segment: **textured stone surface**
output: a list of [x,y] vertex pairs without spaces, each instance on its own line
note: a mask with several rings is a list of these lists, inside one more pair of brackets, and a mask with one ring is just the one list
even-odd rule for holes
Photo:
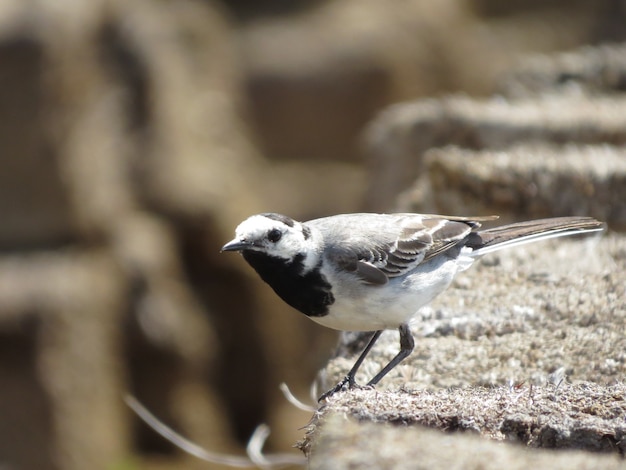
[[312,453],[310,461],[311,469],[426,469],[430,470],[473,469],[494,470],[504,468],[510,469],[545,468],[569,470],[574,469],[621,469],[625,466],[622,458],[614,455],[599,455],[576,451],[563,451],[529,450],[517,445],[508,445],[479,438],[471,432],[445,433],[426,429],[421,426],[408,426],[358,421],[353,417],[328,412],[321,420],[320,439]]
[[[381,386],[416,388],[440,388],[464,386],[471,384],[484,386],[523,382],[544,383],[556,370],[569,380],[610,384],[621,380],[626,373],[626,344],[623,332],[626,328],[626,237],[610,234],[600,239],[547,241],[489,255],[457,277],[452,286],[425,308],[412,326],[417,338],[414,352],[403,366],[385,378]],[[371,363],[363,367],[361,383],[394,355],[398,347],[397,332],[386,332],[382,337]],[[329,365],[327,381],[329,385],[340,378],[354,358],[337,358]]]
[[[625,386],[621,383],[606,387],[589,382],[582,382],[575,385],[567,383],[550,383],[538,386],[519,384],[506,387],[441,389],[433,392],[402,390],[390,393],[364,389],[332,397],[320,411],[315,421],[323,423],[328,416],[347,416],[361,422],[385,423],[408,427],[422,425],[448,432],[471,432],[493,440],[519,442],[531,448],[568,448],[623,455],[625,450],[626,425],[622,419],[626,411]],[[399,456],[403,449],[396,449]]]
[[[425,309],[413,325],[416,341],[415,351],[373,390],[358,390],[335,395],[325,403],[303,447],[313,452],[311,461],[323,468],[324,456],[338,448],[326,436],[349,431],[355,424],[345,423],[343,416],[358,420],[370,431],[382,434],[399,432],[383,427],[367,428],[366,422],[381,422],[410,426],[420,424],[446,431],[471,430],[491,439],[519,441],[529,447],[568,448],[624,454],[626,399],[623,379],[626,374],[626,302],[626,236],[610,235],[602,238],[539,243],[488,256],[479,265],[460,275],[450,288]],[[389,331],[383,335],[357,375],[357,382],[364,383],[398,351],[398,334]],[[332,385],[344,375],[356,358],[348,342],[341,346],[342,355],[331,362],[325,372],[321,390]],[[395,460],[398,468],[416,468],[401,458],[412,453],[411,447],[398,444],[386,450],[386,456]],[[348,446],[336,464],[341,465],[358,457],[359,445],[352,454]],[[480,466],[482,461],[479,454],[465,460],[469,466]],[[517,463],[525,461],[528,455],[511,449]],[[544,454],[532,458],[554,458],[554,466],[559,465],[558,455]],[[432,435],[432,447],[443,437]],[[380,457],[372,466],[383,465],[385,457]],[[438,464],[443,468],[447,461],[442,455]],[[320,458],[315,457],[318,437]],[[344,341],[354,340],[353,335],[345,335]]]

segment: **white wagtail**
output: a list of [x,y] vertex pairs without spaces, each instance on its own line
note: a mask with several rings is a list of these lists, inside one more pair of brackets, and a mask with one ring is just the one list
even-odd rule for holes
[[366,384],[372,387],[412,352],[415,343],[408,324],[419,310],[447,288],[457,273],[468,268],[476,258],[500,249],[551,238],[604,230],[604,224],[589,217],[565,217],[529,221],[480,230],[480,222],[494,220],[498,216],[469,218],[414,214],[346,214],[317,219],[302,223],[280,214],[265,213],[249,217],[236,228],[236,238],[223,246],[222,251],[240,251],[244,258],[284,301],[319,324],[339,330],[358,331],[374,331],[371,339],[345,378],[335,387],[321,396],[320,400],[346,387],[354,387],[357,370],[383,330],[398,328],[400,335],[400,352]]

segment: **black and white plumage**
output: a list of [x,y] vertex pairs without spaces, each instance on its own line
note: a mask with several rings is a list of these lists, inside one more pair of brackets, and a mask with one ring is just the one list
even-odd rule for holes
[[412,352],[414,342],[408,324],[418,311],[448,287],[457,273],[468,268],[477,257],[500,249],[545,239],[604,230],[604,224],[589,217],[562,217],[517,223],[481,230],[481,222],[493,220],[498,217],[456,217],[414,214],[346,214],[317,219],[302,223],[280,214],[266,213],[252,216],[237,226],[235,239],[223,246],[222,251],[240,251],[245,259],[284,301],[319,324],[339,330],[358,331],[374,331],[372,339],[344,380],[321,398],[325,397],[347,386],[354,386],[354,375],[381,332],[386,329],[400,329],[400,353],[367,384],[373,385]]

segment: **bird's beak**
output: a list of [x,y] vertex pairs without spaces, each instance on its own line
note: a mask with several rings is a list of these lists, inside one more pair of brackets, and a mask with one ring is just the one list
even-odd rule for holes
[[221,252],[230,251],[241,251],[250,248],[252,244],[245,240],[241,240],[236,238],[226,244],[221,248]]

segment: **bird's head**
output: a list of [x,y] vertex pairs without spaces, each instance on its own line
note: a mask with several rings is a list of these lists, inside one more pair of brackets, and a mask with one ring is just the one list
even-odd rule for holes
[[272,257],[279,258],[289,261],[294,260],[298,255],[306,260],[317,253],[312,231],[305,225],[286,216],[273,213],[265,213],[252,216],[241,223],[236,229],[236,237],[222,247],[222,251],[249,251],[261,253]]

